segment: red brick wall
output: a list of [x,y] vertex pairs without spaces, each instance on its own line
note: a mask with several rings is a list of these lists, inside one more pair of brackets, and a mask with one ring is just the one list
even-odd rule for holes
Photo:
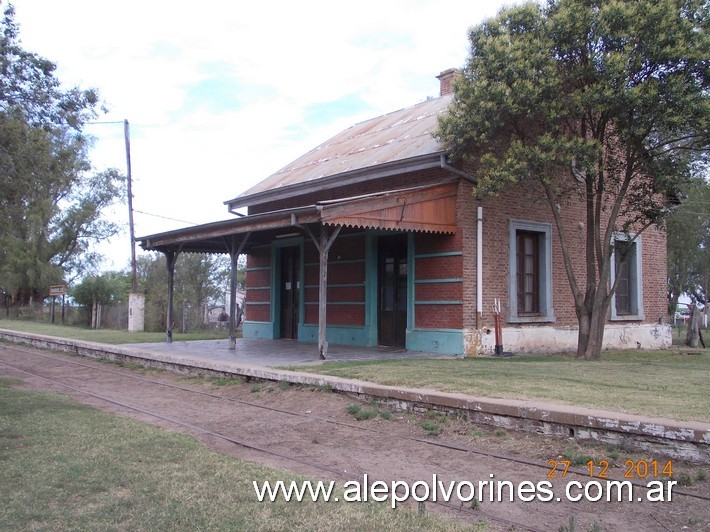
[[[483,279],[484,323],[490,325],[492,321],[491,309],[495,298],[501,299],[504,315],[508,307],[509,259],[509,235],[511,219],[526,221],[550,223],[552,228],[552,273],[555,326],[578,326],[570,285],[562,257],[560,236],[552,216],[549,205],[539,184],[532,182],[526,182],[511,186],[498,197],[484,199],[482,203],[484,207],[484,274]],[[666,315],[665,297],[667,273],[666,250],[666,236],[664,232],[655,228],[651,228],[642,233],[643,301],[646,323],[657,323],[659,318]],[[564,222],[566,237],[578,285],[583,291],[586,282],[585,267],[586,216],[583,202],[570,199],[560,205],[560,213]],[[525,323],[525,327],[537,325]]]
[[[364,326],[365,322],[365,233],[342,234],[335,240],[329,252],[328,261],[328,287],[327,299],[329,303],[336,303],[327,307],[327,324],[335,325]],[[306,324],[318,324],[319,255],[313,243],[307,242],[305,253],[305,285],[304,296]],[[352,285],[350,286],[331,286],[333,285]]]
[[[457,204],[458,232],[454,235],[416,233],[414,237],[415,255],[457,252],[462,254],[436,257],[416,257],[415,262],[415,280],[462,278],[462,283],[415,283],[415,301],[462,300],[462,305],[436,305],[416,304],[415,309],[415,326],[419,328],[473,328],[476,324],[476,206],[483,205],[483,311],[481,327],[492,325],[492,309],[495,297],[500,300],[506,316],[509,298],[509,236],[511,219],[551,224],[554,326],[577,326],[577,321],[569,284],[561,253],[560,237],[540,185],[533,182],[512,185],[498,197],[478,200],[472,195],[472,184],[461,179]],[[655,323],[666,314],[666,234],[655,227],[645,231],[642,236],[643,302],[646,323]],[[295,198],[259,207],[263,211],[310,204],[323,199],[352,196],[383,190],[428,183],[453,176],[444,170],[431,170],[329,191],[316,195]],[[363,231],[355,236],[343,234],[337,238],[329,255],[328,284],[362,284],[365,279],[365,237]],[[586,220],[583,203],[569,199],[560,206],[578,284],[583,288],[585,283],[584,269]],[[363,326],[365,317],[365,288],[353,287],[330,287],[328,301],[357,303],[352,305],[331,305],[328,309],[328,323],[333,324]],[[305,280],[306,324],[317,324],[318,253],[310,239],[306,239],[305,254]],[[270,266],[270,249],[257,247],[249,256],[247,268]],[[248,287],[267,286],[270,274],[268,269],[247,272]],[[250,305],[247,309],[249,319],[268,321],[269,305]],[[248,290],[246,302],[268,301],[271,295],[269,290]],[[530,328],[551,323],[519,325]]]
[[[441,279],[462,278],[463,272],[463,255],[445,255],[439,256],[416,257],[415,264],[415,270],[416,280],[426,280]],[[414,248],[418,251],[414,253],[419,254],[418,248]]]
[[[458,231],[455,235],[420,233],[415,234],[415,263],[414,267],[415,277],[415,315],[414,324],[416,328],[436,328],[459,329],[463,328],[463,276],[462,231]],[[459,301],[462,303],[450,304],[440,304],[444,301]],[[443,280],[448,282],[420,282],[421,281]],[[440,302],[433,304],[426,304],[427,301]]]
[[643,260],[642,264],[643,282],[643,300],[646,322],[652,323],[667,319],[667,281],[668,277],[667,270],[667,235],[663,229],[652,227],[642,233],[642,240]]
[[249,321],[256,321],[269,322],[271,311],[270,305],[271,297],[271,249],[268,247],[259,247],[252,250],[247,257],[246,288],[246,316]]
[[[365,319],[365,305],[332,305],[327,307],[326,320],[328,325],[357,326],[363,326]],[[312,305],[306,305],[305,310],[305,324],[318,325],[318,307],[316,303]]]

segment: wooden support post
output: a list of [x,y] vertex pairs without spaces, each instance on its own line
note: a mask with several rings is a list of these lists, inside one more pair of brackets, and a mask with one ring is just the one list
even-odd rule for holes
[[229,330],[229,339],[228,350],[236,350],[236,331],[237,325],[235,320],[236,308],[236,302],[237,270],[237,263],[239,254],[230,250],[230,295],[229,318],[229,322],[228,326]]
[[318,342],[319,358],[324,361],[327,356],[328,343],[326,338],[327,322],[327,271],[328,253],[333,243],[341,230],[341,226],[337,226],[329,237],[328,232],[328,226],[321,225],[320,239],[316,239],[310,229],[306,225],[304,228],[313,241],[319,253],[319,307],[318,330]]
[[174,274],[176,261],[180,251],[168,251],[164,252],[166,257],[166,263],[168,274],[168,290],[167,313],[166,338],[166,343],[172,343],[173,330],[174,314],[173,300],[174,298]]
[[322,361],[326,359],[328,346],[326,335],[327,323],[327,273],[328,249],[327,245],[328,231],[327,226],[323,225],[321,229],[319,251],[319,295],[318,334],[318,345],[319,357]]
[[231,265],[230,276],[230,297],[229,320],[229,344],[228,348],[231,350],[236,350],[236,329],[238,324],[236,322],[236,296],[238,259],[251,233],[247,232],[237,246],[236,240],[238,238],[233,234],[230,240],[225,239],[225,243],[229,252]]

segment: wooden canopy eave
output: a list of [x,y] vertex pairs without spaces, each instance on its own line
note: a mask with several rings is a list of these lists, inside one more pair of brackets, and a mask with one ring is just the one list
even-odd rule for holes
[[272,212],[212,223],[141,237],[137,239],[144,250],[152,250],[164,252],[171,250],[179,250],[183,252],[218,253],[226,253],[230,251],[224,247],[224,239],[240,234],[276,231],[302,224],[320,222],[319,214],[314,205]]
[[340,201],[324,202],[317,204],[322,222],[327,225],[349,227],[452,234],[456,233],[456,204],[458,185],[456,180],[424,186],[415,187],[353,198]]
[[144,250],[214,253],[229,253],[224,244],[224,238],[247,233],[254,234],[272,232],[276,235],[278,231],[314,223],[336,226],[452,234],[456,232],[456,202],[458,179],[433,184],[320,202],[308,206],[269,212],[136,238]]

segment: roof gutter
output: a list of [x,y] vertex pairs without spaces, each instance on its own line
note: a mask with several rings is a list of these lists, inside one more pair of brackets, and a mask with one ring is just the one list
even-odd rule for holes
[[440,158],[440,167],[465,179],[474,184],[477,184],[477,179],[473,176],[454,167],[448,164],[446,154],[441,153]]
[[251,215],[243,215],[239,218],[220,221],[138,237],[136,239],[144,249],[152,248],[156,243],[168,240],[172,242],[188,241],[215,236],[222,236],[240,232],[239,229],[255,223],[263,223],[285,217],[289,217],[291,224],[302,214],[315,213],[314,204],[295,208],[272,211]]
[[258,205],[269,202],[290,198],[297,195],[355,184],[370,180],[439,167],[439,153],[434,153],[403,160],[395,161],[371,167],[362,168],[316,179],[280,188],[267,190],[246,196],[240,196],[224,202],[230,213],[234,214],[234,210],[240,207]]

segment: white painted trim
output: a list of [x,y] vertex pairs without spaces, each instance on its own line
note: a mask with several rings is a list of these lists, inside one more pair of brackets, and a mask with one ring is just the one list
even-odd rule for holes
[[[643,264],[642,260],[643,254],[642,235],[628,235],[624,233],[614,233],[612,242],[612,246],[617,241],[624,241],[633,240],[635,247],[635,285],[635,305],[637,309],[636,314],[619,316],[616,312],[616,296],[611,298],[610,311],[610,321],[642,321],[645,319],[643,286]],[[611,256],[611,265],[610,285],[613,286],[615,279],[615,270],[616,262],[614,249]]]
[[[509,265],[508,296],[508,311],[507,322],[512,323],[550,323],[556,320],[554,313],[553,298],[552,257],[552,224],[522,220],[509,219],[509,251],[508,255]],[[541,315],[519,317],[517,310],[517,272],[516,247],[516,234],[518,230],[541,233],[543,237],[544,252],[542,256],[544,271],[540,273],[543,286],[540,287],[541,301]]]

